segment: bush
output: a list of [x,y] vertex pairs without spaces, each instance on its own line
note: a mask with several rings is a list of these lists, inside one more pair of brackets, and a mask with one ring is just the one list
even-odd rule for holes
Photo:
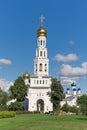
[[66,112],[69,112],[78,114],[79,112],[79,108],[75,107],[77,106],[71,106],[73,107],[69,106],[66,102],[66,105],[65,103],[61,109],[62,110]]
[[79,112],[79,108],[78,108],[74,106],[72,107],[70,107],[69,111],[73,113],[74,113],[78,114]]
[[87,115],[87,105],[80,105],[80,111],[83,115]]
[[2,111],[4,112],[0,112],[0,118],[6,118],[15,117],[16,113],[12,111]]
[[66,104],[65,103],[61,109],[62,111],[69,112],[69,108],[70,108],[67,103]]
[[13,103],[12,103],[8,106],[8,110],[13,111],[23,110],[23,107],[21,103],[17,101]]

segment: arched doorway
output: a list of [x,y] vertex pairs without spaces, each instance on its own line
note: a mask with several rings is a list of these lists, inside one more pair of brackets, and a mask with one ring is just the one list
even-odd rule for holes
[[37,111],[44,112],[44,101],[42,99],[38,99],[40,100],[37,100]]

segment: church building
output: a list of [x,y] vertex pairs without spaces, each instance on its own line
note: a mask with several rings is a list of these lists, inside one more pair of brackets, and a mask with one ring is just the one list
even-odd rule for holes
[[43,22],[44,18],[42,15],[40,18],[41,21],[39,29],[37,31],[37,43],[36,54],[34,60],[34,74],[30,76],[30,77],[29,79],[29,74],[26,72],[24,75],[24,80],[26,85],[28,85],[28,91],[27,95],[28,103],[28,111],[32,111],[30,112],[36,111],[45,112],[43,113],[53,111],[53,105],[50,100],[50,95],[49,97],[48,92],[51,92],[51,76],[49,74],[49,63],[48,54],[46,46],[47,32],[43,25]]
[[73,82],[72,84],[71,82],[71,86],[67,88],[66,92],[65,93],[65,97],[60,103],[61,107],[65,104],[67,104],[72,107],[73,106],[74,106],[78,107],[77,102],[77,98],[81,96],[82,96],[81,88],[79,87],[78,87],[77,83]]

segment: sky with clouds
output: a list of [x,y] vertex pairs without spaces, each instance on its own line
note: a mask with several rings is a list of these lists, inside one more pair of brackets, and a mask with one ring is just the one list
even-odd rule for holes
[[67,88],[74,81],[78,82],[77,83],[79,87],[80,86],[83,92],[86,93],[87,91],[87,1],[85,0],[56,0],[52,1],[48,0],[40,1],[42,0],[35,1],[37,0],[0,0],[0,86],[3,90],[7,91],[12,82],[16,80],[18,76],[22,75],[25,71],[28,71],[32,76],[34,70],[33,65],[34,67],[33,62],[37,45],[37,39],[36,32],[37,30],[40,26],[40,22],[39,18],[42,14],[45,18],[44,25],[48,33],[47,38],[47,43],[48,55],[50,62],[50,75],[57,78],[61,80],[63,86]]

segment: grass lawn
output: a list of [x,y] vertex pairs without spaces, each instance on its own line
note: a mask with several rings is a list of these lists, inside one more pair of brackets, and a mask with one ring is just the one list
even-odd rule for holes
[[23,114],[21,115],[16,115],[16,117],[3,119],[0,119],[0,130],[87,130],[87,116],[70,115],[68,116],[56,116],[52,115],[40,114]]

